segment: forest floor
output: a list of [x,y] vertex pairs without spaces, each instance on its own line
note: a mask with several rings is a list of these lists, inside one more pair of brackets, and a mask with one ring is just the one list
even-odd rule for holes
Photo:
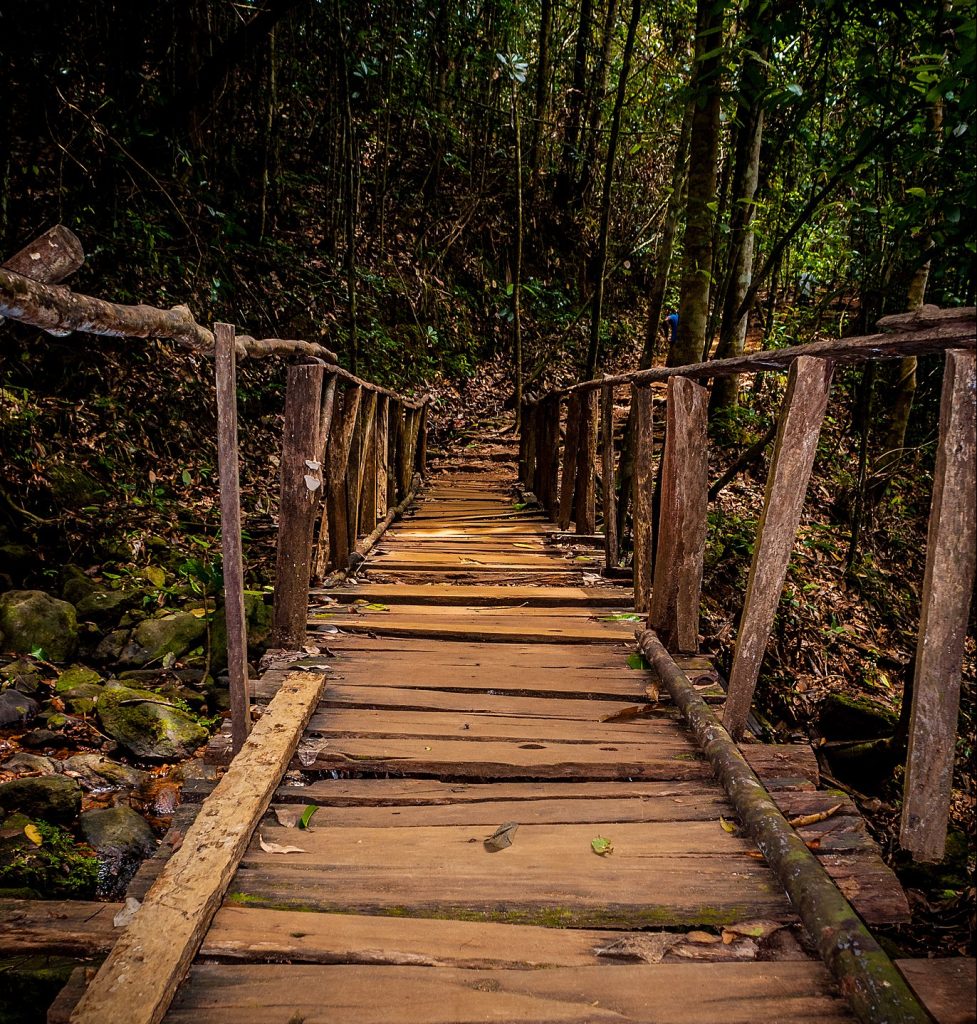
[[[86,352],[55,391],[34,389],[29,374],[44,374],[43,364],[5,378],[0,424],[7,450],[16,452],[0,510],[1,590],[38,589],[59,598],[71,591],[126,594],[112,614],[80,616],[79,649],[70,661],[95,673],[98,687],[127,670],[121,685],[154,693],[205,728],[213,728],[227,707],[220,681],[219,618],[213,600],[221,585],[217,548],[219,516],[211,403],[206,365],[153,343],[128,351],[120,344]],[[851,792],[909,893],[915,920],[884,937],[901,956],[975,953],[974,841],[977,830],[974,747],[975,651],[973,632],[968,636],[951,833],[947,859],[936,868],[914,868],[896,847],[901,778],[897,752],[886,761],[883,746],[863,746],[895,733],[915,642],[930,487],[931,442],[922,438],[909,465],[875,509],[850,572],[846,573],[847,508],[858,458],[846,405],[855,381],[841,373],[822,438],[803,522],[758,693],[758,723],[766,739],[806,736],[814,742],[828,778]],[[161,836],[178,801],[181,781],[200,770],[198,755],[141,757],[118,741],[84,701],[65,700],[64,669],[40,649],[33,656],[0,658],[9,690],[22,675],[42,714],[0,730],[0,782],[49,770],[39,761],[11,761],[24,753],[47,760],[60,775],[71,757],[98,756],[132,773],[121,785],[90,774],[92,763],[76,760],[66,773],[81,782],[83,812],[115,805],[135,808]],[[272,367],[245,367],[241,391],[242,489],[254,662],[260,657],[273,569],[282,389]],[[704,587],[703,647],[728,671],[763,495],[765,471],[762,459],[726,486],[712,505]],[[442,383],[434,388],[436,444],[488,417],[501,416],[510,387],[507,363],[499,359],[483,365],[464,384]],[[713,422],[712,471],[715,477],[766,430],[780,401],[782,382],[770,375],[759,390],[747,392],[738,413]],[[142,623],[190,615],[206,623],[190,641],[142,664],[105,647],[107,638],[123,632],[130,647]],[[108,876],[78,862],[77,887],[51,885],[50,874],[0,879],[0,886],[36,888],[39,894],[117,895],[131,864]],[[64,821],[75,856],[90,855],[76,817]],[[621,352],[620,365],[633,365],[634,353]]]

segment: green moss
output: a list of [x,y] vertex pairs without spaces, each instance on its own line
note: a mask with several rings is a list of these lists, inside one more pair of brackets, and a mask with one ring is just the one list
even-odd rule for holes
[[[0,834],[0,887],[30,887],[46,897],[92,898],[96,889],[99,864],[89,847],[78,843],[66,829],[38,820],[33,821],[22,814],[14,814],[6,820]],[[42,840],[37,846],[23,830],[33,823]]]

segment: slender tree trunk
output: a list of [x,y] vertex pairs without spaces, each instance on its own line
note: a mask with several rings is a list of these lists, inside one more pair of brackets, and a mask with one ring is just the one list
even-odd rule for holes
[[591,86],[586,98],[585,109],[587,128],[583,157],[580,163],[580,168],[575,191],[578,196],[584,197],[589,191],[597,156],[601,117],[610,61],[610,53],[615,31],[617,15],[617,0],[608,0],[603,27],[601,51],[591,77]]
[[600,342],[600,329],[602,316],[611,204],[615,163],[620,131],[621,117],[633,52],[636,32],[641,13],[641,0],[632,0],[632,7],[617,88],[610,132],[604,178],[594,292],[591,304],[591,325],[588,352],[584,379],[594,378],[598,361]]
[[356,179],[357,150],[350,95],[348,38],[343,30],[340,9],[337,1],[336,14],[336,24],[341,44],[341,59],[339,72],[343,141],[345,232],[344,271],[346,277],[349,339],[348,346],[350,368],[353,373],[358,373],[359,356],[357,314],[356,265],[355,255],[356,251],[357,188]]
[[264,238],[269,228],[269,204],[273,209],[277,207],[278,179],[278,152],[277,131],[278,109],[277,74],[277,28],[272,28],[268,38],[268,67],[266,116],[265,120],[261,192],[260,203],[259,240]]
[[546,122],[549,115],[550,59],[551,38],[553,27],[554,5],[553,0],[542,0],[541,4],[538,40],[538,56],[535,89],[535,117],[531,137],[529,164],[531,187],[535,187],[539,175],[541,159],[542,141],[546,128]]
[[575,47],[571,85],[567,97],[567,113],[562,148],[560,172],[557,183],[557,203],[563,205],[569,203],[572,196],[578,152],[582,113],[585,94],[587,59],[590,47],[593,13],[593,0],[581,0],[580,15]]
[[669,346],[668,366],[682,365],[699,361],[704,346],[708,316],[712,263],[714,206],[716,197],[717,167],[720,135],[721,59],[725,3],[721,0],[698,0],[693,94],[695,101],[691,130],[687,209],[678,333],[676,341]]
[[523,391],[523,361],[521,319],[522,263],[523,255],[523,179],[521,133],[516,79],[511,80],[511,99],[512,121],[515,137],[516,205],[515,258],[513,272],[513,352],[514,374],[514,399],[517,432],[521,427]]

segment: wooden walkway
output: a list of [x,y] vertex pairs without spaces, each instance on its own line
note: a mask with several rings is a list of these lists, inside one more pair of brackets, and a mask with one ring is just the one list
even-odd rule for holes
[[[169,1024],[306,1024],[354,1019],[358,1024],[500,1022],[841,1022],[855,1019],[806,941],[783,891],[753,844],[738,833],[731,808],[674,709],[633,661],[635,617],[627,611],[632,591],[597,582],[595,550],[554,541],[552,523],[513,504],[511,450],[496,440],[473,445],[438,465],[416,511],[388,533],[351,583],[314,593],[305,672],[327,676],[322,697],[165,1019]],[[842,794],[817,790],[817,763],[809,747],[752,745],[743,750],[787,817],[808,819],[798,829],[867,923],[907,921],[906,897],[876,851],[853,804]],[[718,702],[723,694],[708,660],[690,657],[680,664],[705,696]],[[295,668],[294,662],[264,674],[256,697],[267,703]],[[131,893],[141,899],[164,861],[162,856],[142,870]],[[169,847],[178,846],[194,808],[185,808]],[[225,736],[211,746],[214,759],[224,755]]]

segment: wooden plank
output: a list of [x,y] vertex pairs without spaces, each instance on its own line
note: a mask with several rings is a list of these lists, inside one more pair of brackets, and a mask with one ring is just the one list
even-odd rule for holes
[[[501,968],[530,969],[608,965],[629,961],[627,954],[614,956],[610,953],[622,939],[637,939],[636,948],[640,948],[641,933],[576,929],[556,929],[537,926],[413,918],[392,918],[323,913],[309,914],[227,904],[219,910],[200,953],[225,961],[256,961],[333,964],[400,965],[418,967]],[[667,962],[693,958],[699,961],[752,959],[742,944],[705,944],[674,935],[679,941],[664,955]]]
[[1,899],[0,904],[0,956],[29,956],[35,954],[87,957],[107,952],[122,932],[113,925],[113,918],[124,906],[119,903],[102,903],[78,900],[56,901]]
[[896,965],[920,1000],[932,1016],[936,1024],[975,1024],[977,1020],[977,1006],[974,1001],[977,988],[977,960],[965,956],[939,959],[913,960],[895,960]]
[[833,367],[831,363],[811,357],[799,357],[791,366],[765,491],[764,503],[736,645],[723,724],[734,738],[738,738],[745,726],[762,660],[778,606],[801,513],[829,394]]
[[962,664],[977,557],[975,494],[977,487],[977,424],[975,420],[975,354],[950,350],[946,355],[940,419],[940,434],[928,531],[926,561],[916,659],[899,844],[920,861],[939,861],[944,857],[956,747]]
[[699,609],[706,534],[706,517],[708,502],[708,390],[684,378],[674,378],[668,381],[665,446],[662,462],[661,506],[648,622],[669,650],[692,654],[698,650]]
[[459,605],[474,607],[488,606],[541,607],[565,608],[580,607],[631,608],[632,594],[624,588],[598,587],[526,587],[501,585],[461,586],[434,584],[415,586],[375,584],[369,583],[346,588],[335,588],[313,591],[313,596],[327,596],[339,601],[363,600],[387,604],[414,604]]
[[289,677],[252,731],[251,736],[187,832],[181,847],[173,854],[71,1016],[72,1024],[158,1024],[162,1019],[199,946],[257,824],[268,805],[318,699],[325,676],[314,673],[296,673]]
[[612,386],[606,386],[601,393],[601,437],[602,493],[603,499],[602,512],[604,536],[605,564],[608,569],[616,567],[618,563],[617,509],[616,492],[613,413],[614,409],[614,390]]
[[590,392],[581,396],[580,430],[574,517],[575,523],[575,532],[581,534],[593,534],[596,529],[596,492],[595,487],[598,420],[596,392]]
[[559,506],[556,520],[561,531],[568,528],[574,513],[574,499],[577,475],[576,471],[579,452],[579,445],[581,422],[581,404],[579,396],[574,396],[567,403],[566,425],[560,481]]
[[548,970],[470,970],[451,968],[418,969],[412,966],[306,965],[201,965],[193,968],[190,983],[174,1005],[167,1024],[199,1024],[203,1014],[215,1024],[268,1024],[268,1007],[280,1008],[279,1019],[314,1024],[331,1024],[338,1016],[364,1024],[457,1024],[462,1021],[503,1021],[509,1024],[718,1024],[777,1024],[785,1020],[802,1024],[850,1024],[854,1019],[834,990],[827,972],[816,963],[785,962],[756,964],[656,964],[559,968]]
[[652,506],[654,482],[653,465],[653,411],[652,392],[650,388],[634,388],[631,398],[636,410],[636,424],[633,487],[633,552],[635,608],[639,611],[647,613],[651,600],[653,553],[652,544]]
[[232,745],[235,752],[241,749],[251,729],[250,698],[248,679],[246,621],[244,606],[244,587],[238,454],[235,330],[232,324],[218,323],[214,326],[215,344],[215,365],[218,429],[218,451],[221,509],[221,537],[227,643],[228,674],[232,725]]
[[318,448],[324,368],[321,364],[299,365],[288,368],[280,471],[280,496],[273,620],[271,643],[273,647],[296,650],[306,641],[306,613],[312,564],[313,529],[321,495],[323,478]]

